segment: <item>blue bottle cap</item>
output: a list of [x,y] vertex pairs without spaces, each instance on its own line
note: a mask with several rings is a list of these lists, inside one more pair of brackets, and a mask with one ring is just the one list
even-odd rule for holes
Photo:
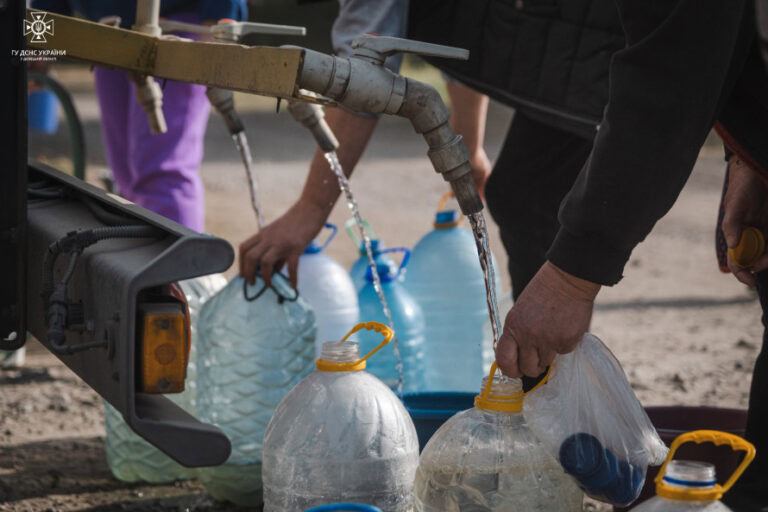
[[459,219],[459,212],[456,210],[444,210],[436,213],[435,224],[444,224],[457,222]]
[[324,247],[320,245],[315,241],[313,240],[307,247],[304,252],[304,254],[315,254],[319,253],[323,251]]
[[[394,280],[397,276],[397,272],[393,272],[392,268],[388,265],[383,263],[377,263],[376,268],[380,279],[382,283],[390,282]],[[373,277],[373,273],[371,267],[367,265],[366,271],[365,278],[367,282],[371,283],[374,281]]]
[[[371,239],[371,249],[374,255],[380,250],[380,239]],[[367,254],[365,243],[361,242],[359,250],[359,254],[362,256],[366,256]]]
[[603,494],[611,503],[619,505],[626,505],[632,502],[640,494],[644,481],[644,473],[639,468],[625,460],[619,460],[617,467],[617,474],[613,484],[609,487],[603,490]]
[[568,437],[562,444],[559,451],[559,456],[560,462],[566,472],[579,479],[596,475],[607,469],[607,462],[604,448],[598,439],[592,435],[587,433],[577,433]]

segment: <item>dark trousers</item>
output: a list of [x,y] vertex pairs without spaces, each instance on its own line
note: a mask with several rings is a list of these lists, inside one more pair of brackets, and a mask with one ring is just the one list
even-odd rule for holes
[[512,120],[505,142],[486,186],[486,199],[489,211],[500,228],[500,236],[509,257],[508,266],[514,298],[516,299],[544,262],[546,254],[559,228],[559,222],[557,216],[560,203],[573,184],[588,157],[592,144],[590,140],[536,121],[518,112]]
[[[508,269],[514,297],[517,298],[545,260],[545,255],[559,227],[557,216],[560,204],[581,170],[591,150],[591,141],[565,131],[542,124],[518,113],[514,117],[502,150],[497,160],[486,188],[486,198],[489,211],[499,227],[501,238],[509,258]],[[762,350],[756,361],[751,388],[746,438],[756,446],[758,456],[733,489],[723,499],[735,512],[768,512],[768,271],[758,274],[758,289],[763,310],[764,337]]]

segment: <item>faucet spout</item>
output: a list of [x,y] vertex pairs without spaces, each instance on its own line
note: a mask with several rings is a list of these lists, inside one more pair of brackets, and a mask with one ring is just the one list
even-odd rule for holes
[[[366,36],[354,44],[358,52],[350,58],[336,57],[305,49],[303,63],[297,82],[298,86],[337,101],[350,110],[369,113],[383,113],[402,116],[410,120],[416,132],[422,134],[429,147],[428,155],[435,169],[451,186],[462,212],[467,215],[479,212],[484,208],[471,175],[468,151],[461,136],[455,134],[449,124],[450,112],[437,91],[427,84],[395,74],[382,65],[385,56],[397,51],[410,51],[416,54],[423,43],[386,37],[387,48],[383,49],[375,37]],[[427,44],[431,52],[445,51],[445,57],[458,50]]]

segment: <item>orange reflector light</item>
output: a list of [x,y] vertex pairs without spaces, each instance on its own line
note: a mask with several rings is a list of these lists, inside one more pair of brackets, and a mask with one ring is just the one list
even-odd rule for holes
[[179,393],[184,390],[189,348],[189,323],[185,305],[177,302],[171,303],[151,303],[139,305],[139,349],[137,361],[139,366],[138,371],[138,390],[145,393],[165,394],[170,393]]

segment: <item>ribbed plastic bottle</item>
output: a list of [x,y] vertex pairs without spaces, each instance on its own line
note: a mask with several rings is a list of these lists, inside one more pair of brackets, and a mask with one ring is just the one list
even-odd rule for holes
[[310,307],[290,286],[284,275],[274,274],[270,288],[259,278],[252,287],[238,276],[204,306],[199,321],[199,344],[197,358],[197,416],[203,421],[217,425],[231,439],[232,455],[223,466],[199,469],[198,474],[207,492],[217,499],[229,501],[242,506],[258,507],[262,504],[261,453],[263,436],[274,410],[289,390],[312,371],[314,362],[315,316]]
[[[105,451],[108,464],[114,476],[119,480],[129,482],[144,481],[154,483],[168,482],[194,477],[195,471],[182,466],[168,457],[131,430],[118,411],[104,400],[105,412]],[[187,300],[190,318],[191,337],[189,361],[184,392],[166,396],[188,412],[194,414],[196,367],[195,362],[197,341],[197,324],[200,310],[206,301],[226,285],[226,280],[220,273],[183,281],[179,284]]]
[[[752,444],[737,436],[723,432],[702,430],[683,434],[674,441],[666,460],[656,479],[656,488],[657,496],[635,507],[633,512],[732,512],[729,508],[719,500],[732,486],[755,457],[755,449]],[[700,443],[709,442],[719,445],[727,445],[736,450],[744,450],[746,454],[737,469],[723,485],[717,484],[715,469],[712,464],[701,462],[672,459],[679,446],[688,442]]]
[[[369,264],[365,243],[357,236],[354,230],[356,223],[354,218],[348,220],[345,226],[346,232],[355,245],[358,250],[359,256],[350,268],[349,273],[358,294],[366,283],[365,277]],[[362,221],[371,237],[370,243],[374,259],[377,265],[383,264],[389,266],[394,274],[397,270],[398,266],[384,251],[386,248],[383,242],[374,235],[369,223],[365,220]],[[404,279],[404,273],[398,279]]]
[[475,399],[475,407],[453,415],[429,440],[421,455],[415,481],[415,510],[419,512],[506,512],[510,511],[541,512],[580,512],[582,508],[583,494],[556,461],[534,437],[526,424],[522,414],[522,385],[520,380],[495,376],[496,366],[494,362],[490,376],[482,380],[481,392]]
[[[425,343],[427,390],[444,391],[473,391],[484,374],[483,352],[492,351],[492,347],[482,347],[484,342],[483,327],[489,317],[483,273],[481,268],[474,238],[470,231],[461,226],[461,216],[457,210],[443,210],[437,212],[433,230],[422,238],[413,249],[409,269],[404,281],[405,287],[422,308],[426,324]],[[441,210],[447,197],[444,197],[439,206]],[[497,289],[499,285],[497,272]]]
[[340,339],[346,332],[349,326],[357,322],[359,315],[357,292],[347,271],[324,251],[336,235],[338,229],[334,224],[326,223],[325,227],[332,231],[323,245],[314,241],[308,246],[299,261],[298,276],[298,290],[300,295],[314,310],[317,323],[317,330],[315,355],[319,357],[323,342]]
[[357,343],[345,341],[350,335],[362,329],[373,329],[386,337],[377,349],[386,345],[392,337],[392,331],[382,323],[369,322],[358,325],[339,342],[324,343],[322,357],[315,362],[317,370],[296,386],[280,404],[270,423],[265,436],[263,454],[264,512],[302,512],[309,508],[326,504],[349,502],[369,504],[388,512],[404,512],[412,510],[413,480],[418,460],[418,442],[413,422],[399,399],[386,385],[365,370],[367,360],[373,352],[361,358]]
[[[403,251],[404,255],[400,266],[393,271],[389,265],[383,264],[376,265],[383,293],[389,307],[400,351],[400,357],[403,367],[404,392],[423,390],[424,356],[424,336],[425,324],[423,315],[420,307],[403,286],[399,278],[405,271],[409,257],[409,250],[402,248],[386,249],[388,253]],[[368,371],[396,391],[399,379],[394,342],[382,349],[373,360],[368,363]],[[360,292],[358,299],[360,306],[360,319],[367,319],[386,324],[388,321],[374,285],[373,272],[368,268],[366,274],[366,285]],[[361,333],[358,337],[360,349],[364,353],[374,349],[379,343],[379,338],[372,333]]]

